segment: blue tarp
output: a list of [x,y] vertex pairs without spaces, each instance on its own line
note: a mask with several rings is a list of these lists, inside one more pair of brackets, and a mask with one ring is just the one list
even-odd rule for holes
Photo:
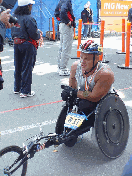
[[[35,5],[33,5],[32,14],[35,19],[36,19],[38,26],[39,29],[43,31],[44,36],[46,35],[46,31],[52,31],[52,17],[54,17],[54,11],[56,7],[57,3],[58,5],[59,0],[35,0]],[[74,15],[76,18],[76,25],[77,23],[76,31],[76,35],[78,32],[78,21],[81,17],[81,12],[84,8],[84,6],[87,2],[89,0],[72,0],[73,11]],[[90,6],[93,11],[93,20],[96,24],[97,20],[98,13],[97,6],[97,0],[94,0],[90,1],[91,5],[92,6]],[[17,2],[16,4],[12,10],[11,13],[13,13],[17,6]],[[57,32],[57,21],[55,18],[55,28]],[[97,26],[95,25],[96,26],[92,26],[92,30],[97,30]],[[7,32],[7,36],[10,35],[9,29]],[[50,20],[50,25],[49,23],[49,18]],[[50,29],[49,27],[50,26]]]

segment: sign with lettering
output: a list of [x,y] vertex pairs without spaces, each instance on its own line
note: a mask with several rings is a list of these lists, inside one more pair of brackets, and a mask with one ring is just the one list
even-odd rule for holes
[[124,17],[128,16],[128,11],[131,7],[132,1],[127,1],[111,0],[101,0],[101,12],[100,16],[117,16]]

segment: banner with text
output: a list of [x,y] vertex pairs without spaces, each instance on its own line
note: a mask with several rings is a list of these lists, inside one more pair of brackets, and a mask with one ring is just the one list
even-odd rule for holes
[[118,17],[116,16],[124,17],[128,16],[128,11],[131,7],[132,1],[122,1],[114,0],[116,1],[110,0],[101,0],[101,12],[100,16],[106,16],[104,17],[109,16],[113,16]]

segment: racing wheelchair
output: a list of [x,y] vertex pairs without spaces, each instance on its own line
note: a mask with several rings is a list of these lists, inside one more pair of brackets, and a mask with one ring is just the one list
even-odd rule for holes
[[[7,175],[9,176],[14,174],[16,170],[22,166],[21,176],[25,176],[27,169],[27,163],[28,159],[34,158],[35,153],[40,151],[53,145],[59,145],[63,143],[67,146],[70,147],[74,146],[77,141],[78,136],[91,130],[89,128],[93,128],[95,135],[96,141],[103,154],[109,158],[114,159],[118,157],[122,154],[126,147],[129,135],[129,119],[127,111],[125,106],[123,102],[117,93],[113,89],[113,92],[109,93],[98,102],[94,110],[87,115],[78,108],[79,98],[73,99],[69,96],[63,107],[60,113],[56,124],[55,131],[57,133],[50,133],[45,137],[42,131],[39,135],[33,136],[33,138],[27,139],[28,143],[21,148],[17,146],[10,146],[5,148],[0,151],[0,164],[4,159],[8,160],[0,169],[0,176]],[[8,165],[9,157],[6,157],[7,154],[13,154],[11,153],[16,153],[10,158],[14,161]],[[43,143],[39,143],[43,139],[47,140]],[[16,158],[14,159],[14,155]]]

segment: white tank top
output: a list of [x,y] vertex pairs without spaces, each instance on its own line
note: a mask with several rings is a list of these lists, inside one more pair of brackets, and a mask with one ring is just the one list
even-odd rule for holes
[[[83,91],[85,91],[85,78],[84,78],[82,73],[81,62],[79,62],[77,66],[77,68],[76,72],[75,77],[77,81],[77,89]],[[95,76],[102,67],[105,68],[110,68],[108,65],[100,62],[101,63],[97,63],[99,64],[98,69],[91,82],[90,81],[90,85],[89,83],[90,80],[92,76],[91,74],[88,78],[87,76],[87,83],[89,86],[89,91],[93,91],[92,90],[95,85],[95,80],[94,82]],[[108,93],[111,92],[112,92],[113,88],[112,90],[112,86],[111,86]]]

